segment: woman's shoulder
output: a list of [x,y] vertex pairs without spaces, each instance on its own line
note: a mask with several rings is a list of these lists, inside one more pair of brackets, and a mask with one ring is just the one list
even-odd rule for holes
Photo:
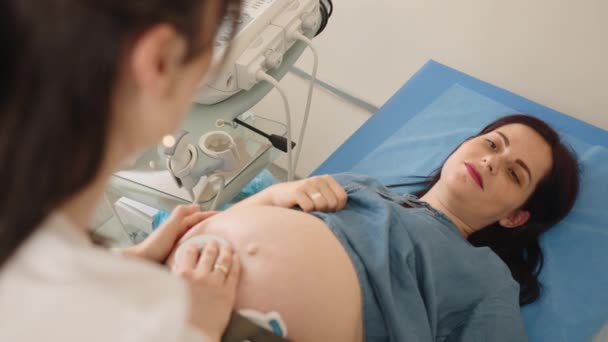
[[479,272],[478,276],[488,297],[519,298],[520,289],[519,284],[513,277],[508,266],[493,250],[488,247],[475,247],[471,245],[470,247],[472,251],[470,260],[475,260]]

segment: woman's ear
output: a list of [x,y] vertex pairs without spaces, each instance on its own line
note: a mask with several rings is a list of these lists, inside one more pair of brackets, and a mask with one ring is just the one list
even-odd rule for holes
[[131,51],[130,61],[130,65],[134,79],[139,89],[153,96],[163,96],[170,91],[174,83],[186,49],[185,43],[179,34],[169,25],[164,24],[155,26],[144,33],[136,40]]
[[516,228],[526,223],[529,219],[531,215],[529,211],[521,210],[520,209],[514,211],[505,218],[501,219],[499,222],[500,225],[505,228]]

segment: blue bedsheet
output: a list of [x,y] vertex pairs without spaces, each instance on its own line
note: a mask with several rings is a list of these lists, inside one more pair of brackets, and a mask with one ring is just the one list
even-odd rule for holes
[[565,139],[577,152],[583,168],[581,193],[575,207],[567,218],[543,237],[541,243],[547,259],[541,277],[545,289],[540,300],[522,309],[530,341],[588,341],[608,319],[608,206],[603,196],[608,193],[608,132],[555,111],[431,61],[376,114],[320,167],[315,174],[351,171],[375,176],[386,184],[402,182],[407,175],[426,175],[436,168],[461,141],[477,132],[494,119],[507,114],[524,113],[535,115],[550,123],[561,132]]

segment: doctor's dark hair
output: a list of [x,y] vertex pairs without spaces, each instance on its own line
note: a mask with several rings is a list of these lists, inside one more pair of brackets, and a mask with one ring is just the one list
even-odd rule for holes
[[[486,134],[506,125],[513,124],[523,124],[535,130],[551,146],[552,156],[552,168],[546,176],[540,180],[535,190],[520,209],[530,211],[531,217],[527,223],[515,229],[502,228],[498,222],[484,228],[470,235],[468,239],[474,246],[479,247],[485,246],[491,248],[508,266],[514,279],[520,284],[520,304],[525,305],[533,302],[540,297],[541,285],[538,278],[543,266],[543,254],[539,242],[540,235],[547,231],[565,217],[573,207],[579,190],[579,165],[573,151],[561,141],[560,137],[556,131],[543,121],[531,116],[518,114],[504,117],[497,120],[488,125],[477,135],[466,140]],[[390,185],[389,187],[396,187],[408,185],[422,185],[422,189],[414,194],[422,198],[439,180],[442,167],[436,170],[428,177],[424,177],[420,182]]]
[[[242,0],[4,0],[0,4],[0,138],[0,178],[4,183],[4,194],[0,199],[0,268],[4,264],[52,212],[94,180],[102,164],[108,134],[112,101],[121,63],[135,40],[149,29],[159,24],[169,24],[187,41],[188,50],[184,63],[213,48],[213,40],[204,42],[202,37],[215,36],[223,18],[231,21],[234,33]],[[216,25],[203,25],[203,14],[211,8],[219,8]],[[213,1],[220,6],[209,6]]]

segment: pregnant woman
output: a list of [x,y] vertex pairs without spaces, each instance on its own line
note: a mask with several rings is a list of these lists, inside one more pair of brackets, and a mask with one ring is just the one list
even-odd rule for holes
[[[200,224],[183,237],[182,243],[199,235],[230,242],[231,247],[221,247],[218,242],[206,243],[201,258],[218,259],[219,268],[234,248],[241,258],[242,274],[237,294],[236,308],[278,313],[293,341],[524,341],[526,337],[520,314],[520,306],[532,302],[540,295],[537,277],[542,265],[542,254],[538,242],[539,236],[566,216],[573,205],[578,191],[578,166],[575,158],[553,129],[543,122],[530,116],[514,115],[497,120],[460,145],[417,194],[396,194],[372,178],[350,174],[317,177],[273,186]],[[178,258],[170,257],[168,263],[176,270],[193,260],[187,253]]]

